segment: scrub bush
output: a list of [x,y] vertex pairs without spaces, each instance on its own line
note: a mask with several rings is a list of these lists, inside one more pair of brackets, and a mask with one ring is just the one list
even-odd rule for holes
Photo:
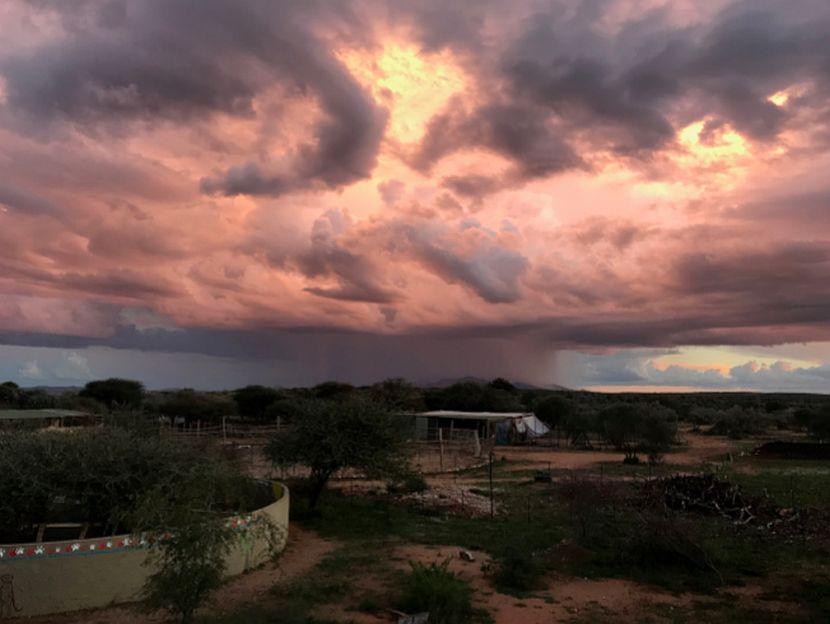
[[429,612],[429,622],[436,624],[461,624],[471,621],[475,614],[471,601],[472,591],[468,584],[456,576],[449,568],[449,559],[440,564],[434,563],[427,565],[411,561],[411,572],[406,579],[401,607],[404,611],[411,613]]

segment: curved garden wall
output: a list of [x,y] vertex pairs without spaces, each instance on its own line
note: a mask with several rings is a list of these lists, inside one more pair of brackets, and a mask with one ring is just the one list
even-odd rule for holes
[[[120,535],[105,538],[24,544],[0,545],[0,619],[21,616],[30,616],[101,607],[135,600],[151,570],[145,563],[148,554],[146,541],[136,536]],[[286,487],[275,484],[274,490],[278,497],[274,502],[247,515],[232,520],[240,529],[240,537],[227,559],[227,574],[237,575],[264,562],[270,554],[267,538],[249,527],[258,517],[265,516],[284,531],[283,538],[287,538],[290,498]]]

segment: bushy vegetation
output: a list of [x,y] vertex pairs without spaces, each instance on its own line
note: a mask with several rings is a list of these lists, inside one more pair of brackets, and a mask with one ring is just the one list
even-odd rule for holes
[[220,423],[222,418],[236,413],[236,405],[225,395],[215,393],[197,392],[191,389],[183,389],[164,393],[154,408],[159,414],[170,419],[183,418],[186,424],[192,424],[198,421],[206,423]]
[[[550,438],[578,447],[610,444],[628,453],[631,462],[640,452],[657,457],[666,450],[666,430],[660,423],[690,422],[695,430],[737,439],[783,429],[807,430],[818,441],[830,440],[830,399],[820,395],[729,393],[608,394],[566,390],[549,390],[519,387],[500,377],[487,383],[469,379],[440,387],[420,388],[400,378],[392,378],[369,386],[357,387],[341,382],[329,381],[310,388],[276,388],[254,384],[228,392],[200,392],[189,390],[147,392],[136,380],[112,379],[90,382],[82,391],[55,394],[36,389],[24,389],[11,382],[0,384],[0,407],[29,409],[61,407],[95,413],[106,410],[112,416],[124,411],[141,412],[148,416],[182,417],[189,425],[196,421],[217,422],[223,417],[267,424],[289,424],[302,417],[307,401],[338,404],[357,401],[375,404],[397,414],[438,409],[472,411],[532,411],[553,430]],[[625,427],[638,429],[652,439],[633,442],[640,436]],[[608,424],[615,413],[624,422]],[[648,422],[634,424],[645,416]]]
[[728,410],[716,414],[713,419],[712,425],[708,432],[713,435],[720,435],[735,439],[741,439],[762,433],[767,430],[769,423],[768,419],[763,415],[737,406],[734,406]]
[[803,408],[797,411],[794,416],[796,422],[801,426],[805,428],[812,437],[822,442],[830,442],[830,404],[811,408]]
[[[399,378],[364,387],[330,381],[311,388],[278,389],[255,385],[230,392],[146,391],[125,379],[91,383],[79,394],[56,395],[0,384],[0,404],[10,408],[82,406],[88,411],[106,411],[107,430],[68,435],[23,433],[0,435],[0,541],[30,541],[42,521],[91,522],[93,534],[177,527],[169,539],[156,541],[153,556],[158,569],[145,589],[146,605],[173,611],[186,621],[222,578],[224,556],[234,537],[221,520],[230,512],[250,504],[250,481],[212,455],[168,442],[158,436],[158,416],[215,422],[225,415],[260,424],[281,424],[266,453],[276,467],[300,467],[313,513],[294,515],[308,526],[347,545],[349,566],[368,553],[376,561],[385,559],[365,543],[368,536],[386,539],[390,549],[403,542],[448,545],[487,551],[493,559],[490,580],[497,590],[522,595],[540,591],[546,574],[552,571],[586,576],[613,576],[657,583],[674,590],[712,590],[722,585],[770,574],[776,566],[809,563],[826,551],[821,544],[778,541],[741,529],[728,520],[644,506],[635,486],[616,477],[646,474],[644,469],[618,464],[606,475],[555,474],[553,485],[529,482],[535,470],[509,471],[510,459],[497,464],[508,487],[495,491],[496,519],[461,517],[439,511],[406,507],[382,494],[350,499],[335,491],[317,508],[329,480],[340,472],[386,480],[393,492],[426,490],[425,478],[409,473],[405,443],[412,430],[404,414],[425,409],[533,411],[554,430],[546,443],[618,449],[632,463],[645,455],[654,463],[677,442],[677,422],[687,422],[700,432],[736,439],[765,435],[785,428],[825,443],[830,437],[830,401],[820,396],[731,394],[613,395],[520,388],[503,379],[458,382],[443,388],[419,388]],[[433,564],[396,577],[391,597],[366,596],[364,605],[405,606],[407,611],[430,610],[432,622],[445,610],[449,622],[476,618],[469,587],[452,574],[446,565]],[[827,475],[813,465],[803,468],[812,478],[794,482],[792,468],[741,473],[729,464],[721,472],[760,496],[769,493],[784,506],[827,505]],[[326,559],[319,580],[285,587],[276,599],[292,608],[268,616],[251,611],[250,621],[313,621],[314,602],[349,596],[344,560]],[[127,430],[111,427],[126,413],[148,425]],[[677,467],[670,464],[646,468],[662,475]]]
[[182,623],[190,622],[196,609],[222,582],[226,566],[226,558],[237,537],[236,532],[226,520],[230,503],[250,505],[251,497],[244,501],[239,500],[239,487],[244,492],[250,482],[229,470],[219,462],[197,463],[186,466],[178,476],[178,487],[172,492],[169,483],[159,483],[150,491],[143,494],[134,514],[134,523],[143,530],[159,536],[151,548],[149,564],[156,569],[149,577],[143,589],[143,608],[149,612],[161,609],[178,615]]
[[268,409],[280,396],[279,392],[275,389],[258,385],[251,385],[239,389],[233,392],[233,399],[237,406],[239,414],[244,417],[261,420],[265,418]]
[[257,490],[252,481],[219,458],[168,441],[120,429],[84,430],[73,434],[18,432],[0,434],[0,543],[35,541],[38,524],[52,522],[72,522],[90,525],[89,535],[110,535],[123,532],[146,533],[151,536],[151,561],[155,568],[144,589],[144,605],[151,610],[162,608],[178,615],[186,623],[207,594],[218,586],[224,574],[225,557],[236,536],[227,521],[228,514],[252,508]]
[[411,562],[411,571],[406,580],[400,606],[403,611],[410,613],[429,612],[429,621],[438,624],[462,624],[471,621],[475,613],[472,606],[472,591],[468,584],[456,576],[449,568],[449,559],[441,563],[431,563],[427,565],[416,562]]
[[216,501],[216,506],[226,510],[238,509],[246,504],[252,492],[250,481],[227,464],[210,455],[158,438],[149,437],[118,429],[80,431],[74,434],[17,432],[0,434],[0,542],[17,542],[32,540],[40,523],[53,522],[89,523],[102,535],[141,529],[141,521],[137,512],[148,498],[156,500],[166,497],[171,501],[188,494],[186,486],[205,480],[210,487],[199,485],[198,492]]
[[534,550],[531,545],[523,541],[515,540],[514,542],[505,544],[495,555],[496,567],[494,578],[497,589],[506,593],[525,592],[539,588],[542,577],[547,571],[542,552]]

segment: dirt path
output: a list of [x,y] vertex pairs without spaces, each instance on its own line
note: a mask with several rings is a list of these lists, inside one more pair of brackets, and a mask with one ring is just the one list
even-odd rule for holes
[[302,528],[295,524],[291,524],[289,530],[289,544],[275,564],[268,564],[256,570],[239,576],[231,580],[216,593],[212,611],[218,613],[226,613],[246,603],[255,603],[276,584],[303,576],[318,564],[326,555],[337,547],[337,542],[326,540],[315,533]]
[[[322,560],[326,555],[337,547],[337,542],[325,540],[316,534],[292,523],[289,529],[289,541],[285,550],[275,564],[269,563],[255,570],[232,579],[216,593],[210,613],[226,613],[246,603],[255,603],[276,583],[303,576]],[[166,621],[164,617],[137,613],[131,605],[123,605],[99,610],[76,612],[69,614],[44,616],[21,620],[27,624],[133,624],[160,623]]]

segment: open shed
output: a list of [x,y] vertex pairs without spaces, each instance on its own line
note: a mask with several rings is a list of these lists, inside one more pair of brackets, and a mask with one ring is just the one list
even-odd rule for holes
[[453,439],[457,432],[470,435],[474,432],[480,440],[495,438],[498,443],[507,443],[517,438],[524,439],[538,437],[547,433],[550,429],[531,412],[476,412],[441,410],[415,413],[415,428],[417,440],[434,440],[440,437],[447,440]]
[[50,427],[87,426],[95,424],[97,418],[89,413],[72,410],[58,409],[34,409],[30,410],[14,409],[0,409],[0,426],[5,424],[30,423],[35,426]]

